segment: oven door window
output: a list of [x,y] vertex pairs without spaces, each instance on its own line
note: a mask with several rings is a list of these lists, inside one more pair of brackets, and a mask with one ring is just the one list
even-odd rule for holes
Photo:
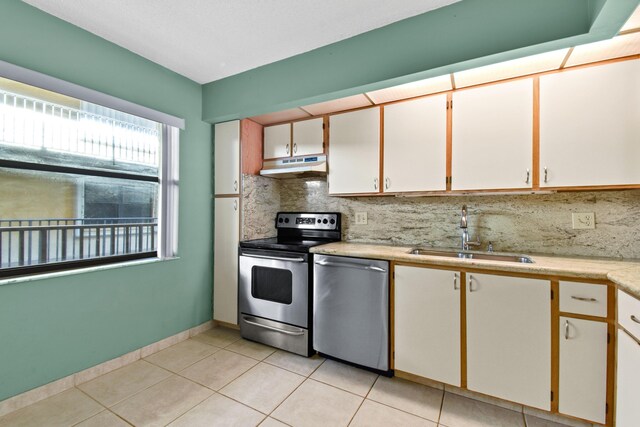
[[253,298],[269,301],[277,303],[290,305],[292,303],[293,283],[293,278],[291,270],[273,268],[258,266],[253,266],[251,277],[251,293]]

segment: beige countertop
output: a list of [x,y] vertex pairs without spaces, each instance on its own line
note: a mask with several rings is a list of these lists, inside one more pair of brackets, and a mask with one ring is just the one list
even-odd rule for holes
[[310,252],[320,254],[356,257],[441,266],[482,269],[497,271],[569,277],[580,279],[609,280],[617,284],[619,288],[640,299],[640,261],[626,261],[597,258],[573,258],[542,255],[527,255],[535,262],[529,263],[503,262],[499,261],[453,258],[424,255],[414,255],[408,253],[414,247],[342,242],[337,242],[313,247]]
[[608,279],[617,284],[619,289],[620,289],[635,297],[640,299],[640,265],[636,265],[630,268],[612,271],[608,273]]

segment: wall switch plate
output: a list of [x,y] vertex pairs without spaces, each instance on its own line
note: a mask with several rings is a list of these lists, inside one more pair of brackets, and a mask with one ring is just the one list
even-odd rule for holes
[[594,213],[572,213],[572,229],[595,229],[595,218]]
[[356,225],[366,225],[367,223],[367,212],[356,212],[355,215],[355,221]]

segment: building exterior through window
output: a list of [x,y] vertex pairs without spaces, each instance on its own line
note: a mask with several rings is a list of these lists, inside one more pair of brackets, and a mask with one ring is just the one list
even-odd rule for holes
[[167,125],[0,77],[0,277],[4,277],[111,262],[158,256],[161,210],[162,185],[177,187],[177,176],[162,180],[162,170],[172,170],[161,162],[178,159],[161,155],[168,142],[177,143],[177,130]]

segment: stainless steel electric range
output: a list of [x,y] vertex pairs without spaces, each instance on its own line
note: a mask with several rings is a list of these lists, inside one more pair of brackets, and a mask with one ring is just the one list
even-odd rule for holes
[[245,338],[306,356],[313,354],[312,339],[313,256],[310,252],[311,247],[341,240],[341,213],[331,213],[279,212],[276,218],[277,237],[265,239],[242,241],[239,246],[239,322],[241,335]]

